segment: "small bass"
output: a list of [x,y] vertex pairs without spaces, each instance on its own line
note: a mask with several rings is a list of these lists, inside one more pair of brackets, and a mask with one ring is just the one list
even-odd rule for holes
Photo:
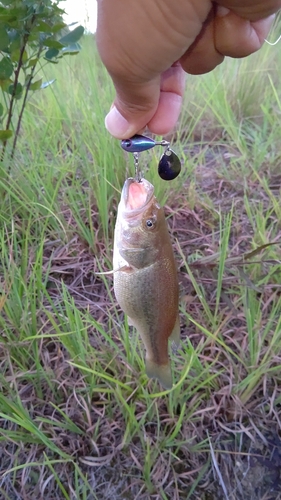
[[113,268],[114,272],[114,289],[117,301],[122,309],[128,316],[128,322],[136,328],[141,337],[146,349],[146,373],[151,378],[157,378],[165,389],[172,388],[172,378],[168,352],[168,339],[173,340],[178,346],[180,339],[179,312],[179,290],[176,265],[163,209],[158,203],[154,195],[154,186],[144,179],[139,182],[132,178],[125,180],[118,209],[114,240]]

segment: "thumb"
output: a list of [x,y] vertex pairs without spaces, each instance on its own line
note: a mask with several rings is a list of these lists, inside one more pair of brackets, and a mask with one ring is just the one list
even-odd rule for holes
[[116,92],[116,97],[111,109],[105,119],[105,125],[110,134],[118,139],[122,139],[130,137],[146,127],[156,112],[158,105],[160,94],[160,76],[151,81],[140,83],[130,82],[124,83],[123,79],[121,83],[114,81]]

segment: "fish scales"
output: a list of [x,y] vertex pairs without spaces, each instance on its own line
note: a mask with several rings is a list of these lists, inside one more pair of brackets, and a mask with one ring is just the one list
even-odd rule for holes
[[177,272],[176,265],[163,209],[159,205],[154,195],[154,187],[144,179],[139,183],[133,179],[129,179],[125,182],[118,210],[118,215],[116,224],[114,246],[114,287],[116,298],[123,311],[128,315],[130,324],[135,326],[143,341],[146,349],[146,368],[149,376],[158,378],[164,387],[168,388],[172,387],[172,382],[168,351],[168,341],[170,337],[179,344],[178,302],[179,298]]
[[[168,363],[168,355],[167,342],[175,324],[175,317],[171,309],[178,301],[178,293],[173,279],[171,279],[171,274],[175,271],[170,261],[158,259],[160,260],[153,265],[139,271],[135,271],[135,275],[128,273],[120,273],[116,278],[115,285],[117,300],[140,334],[147,350],[152,356],[156,363],[161,364]],[[159,282],[159,275],[161,272],[161,282]],[[136,286],[136,279],[138,282]]]

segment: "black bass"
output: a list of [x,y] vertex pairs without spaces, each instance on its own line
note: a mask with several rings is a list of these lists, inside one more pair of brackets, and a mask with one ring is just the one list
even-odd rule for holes
[[179,310],[179,290],[176,264],[163,208],[159,205],[154,195],[154,187],[147,180],[143,179],[139,182],[132,177],[125,181],[119,205],[115,230],[113,263],[114,277],[114,289],[117,301],[122,309],[128,316],[128,322],[136,328],[142,339],[146,349],[146,370],[149,377],[158,379],[163,386],[169,390],[172,386],[172,378],[168,352],[168,339],[172,340],[178,345],[180,341]]

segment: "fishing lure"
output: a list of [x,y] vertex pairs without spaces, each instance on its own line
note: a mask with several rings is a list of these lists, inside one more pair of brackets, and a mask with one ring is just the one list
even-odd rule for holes
[[150,149],[156,146],[157,145],[165,146],[169,146],[169,142],[164,140],[160,141],[156,141],[150,138],[141,135],[135,134],[132,138],[123,140],[121,142],[121,146],[124,150],[128,152],[135,153],[142,152]]
[[136,173],[136,179],[140,182],[141,176],[139,169],[139,163],[138,161],[139,157],[139,153],[147,150],[151,149],[156,146],[163,146],[167,148],[162,155],[159,162],[158,167],[158,173],[160,177],[164,180],[169,181],[175,179],[179,174],[181,170],[181,165],[179,157],[176,154],[170,147],[170,143],[165,140],[160,141],[156,141],[148,137],[137,134],[132,137],[121,141],[121,148],[128,152],[133,153]]
[[161,157],[158,166],[158,173],[160,177],[164,180],[169,181],[174,179],[180,174],[181,168],[181,164],[179,158],[173,150],[172,150],[168,147]]

